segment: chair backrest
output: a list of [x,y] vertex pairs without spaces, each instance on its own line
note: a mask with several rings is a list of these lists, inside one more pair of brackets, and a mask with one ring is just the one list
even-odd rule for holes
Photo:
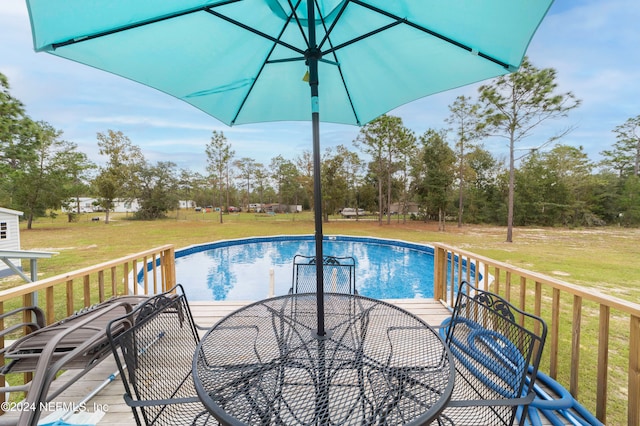
[[[447,327],[446,340],[455,358],[458,377],[466,382],[455,391],[469,400],[491,400],[519,398],[530,393],[533,387],[543,349],[547,331],[546,325],[542,319],[520,310],[498,295],[477,288],[463,281],[460,285],[451,319]],[[492,415],[497,415],[507,424],[511,424],[515,419],[517,406],[495,407]]]
[[196,326],[182,288],[179,284],[168,292],[154,296],[138,306],[133,312],[111,322],[107,328],[107,332],[125,388],[125,401],[131,405],[137,424],[191,424],[197,416],[208,418],[203,406],[199,402],[193,385],[191,368],[193,356],[199,339]]
[[[325,292],[338,293],[357,294],[355,279],[355,259],[352,257],[343,257],[325,256],[323,259],[323,283]],[[293,277],[292,286],[289,292],[296,293],[300,293],[315,292],[317,279],[316,274],[316,260],[315,256],[309,256],[295,255],[293,262]]]

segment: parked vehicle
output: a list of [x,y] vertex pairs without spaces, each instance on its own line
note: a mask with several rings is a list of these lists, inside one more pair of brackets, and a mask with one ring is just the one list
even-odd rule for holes
[[364,209],[359,209],[358,208],[357,213],[355,208],[343,208],[340,212],[340,213],[343,217],[350,218],[358,216],[363,216],[365,213]]

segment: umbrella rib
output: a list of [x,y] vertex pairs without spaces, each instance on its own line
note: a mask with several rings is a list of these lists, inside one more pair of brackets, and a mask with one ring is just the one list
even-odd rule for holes
[[298,1],[295,8],[294,7],[291,1],[292,0],[288,0],[288,3],[290,7],[292,12],[287,23],[290,22],[292,16],[295,17],[295,20],[297,24],[301,34],[304,40],[306,45],[309,46],[309,42],[307,36],[307,35],[303,29],[300,20],[296,11],[302,0],[298,0]]
[[[247,92],[243,98],[231,122],[232,126],[234,124],[243,108],[259,77],[262,73],[266,65],[272,63],[300,60],[306,59],[304,57],[298,58],[290,58],[286,60],[280,60],[270,61],[269,58],[271,56],[277,45],[283,43],[278,43],[291,19],[293,15],[289,15],[277,38],[273,38],[274,43],[266,57],[266,59],[261,66]],[[239,26],[259,35],[262,34],[239,23]],[[227,22],[235,23],[232,19]],[[268,39],[272,39],[271,37],[267,37]],[[227,18],[225,17],[219,16],[222,18]],[[296,19],[297,21],[297,14]]]
[[[333,57],[344,89],[357,125],[361,125],[350,91],[346,83],[342,69],[335,50],[328,53],[330,53]],[[319,50],[326,41],[332,49],[333,45],[330,39],[330,34],[333,29],[345,10],[349,0],[346,0],[342,6],[331,26],[327,30],[325,18],[322,15],[321,21],[325,31],[325,35],[319,45]]]
[[[347,6],[350,2],[350,0],[346,0],[343,4],[341,8],[336,17],[331,25],[327,31],[326,26],[325,28],[325,35],[321,41],[318,45],[318,46],[321,50],[325,42],[327,42],[333,29],[339,21]],[[322,20],[324,26],[324,16]],[[331,45],[330,40],[329,43]]]
[[[304,57],[294,57],[290,58],[286,58],[269,60],[265,61],[265,63],[270,64],[301,61],[305,61],[308,60]],[[320,57],[317,61],[332,65],[337,66],[341,65],[336,61],[332,61],[321,58]]]
[[273,42],[277,44],[292,50],[302,55],[304,55],[305,52],[297,47],[283,41],[270,35],[250,27],[240,22],[219,13],[213,10],[204,10],[207,12],[221,19],[239,27],[250,32]]
[[63,47],[98,38],[140,27],[191,14],[203,11],[208,11],[212,8],[221,6],[237,2],[242,0],[228,0],[226,1],[219,2],[214,5],[203,6],[178,12],[168,15],[138,22],[120,27],[92,34],[75,37],[62,42],[51,44],[51,48],[55,50],[60,47]]
[[396,21],[372,31],[359,36],[341,44],[332,47],[323,52],[323,55],[329,53],[333,53],[345,47],[355,43],[369,37],[377,34],[381,32],[399,25],[404,23],[400,21]]
[[[388,17],[406,25],[414,28],[467,51],[492,62],[510,71],[514,71],[518,68],[516,67],[482,52],[478,52],[469,46],[448,37],[435,31],[434,31],[386,11],[358,0],[348,0],[351,2]],[[343,47],[348,43],[346,43],[335,48],[337,49]],[[368,34],[368,36],[375,34],[376,32]],[[387,28],[383,27],[379,32]]]

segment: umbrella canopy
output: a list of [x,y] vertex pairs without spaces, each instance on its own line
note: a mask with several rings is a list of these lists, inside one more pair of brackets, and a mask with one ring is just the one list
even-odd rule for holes
[[320,174],[319,121],[362,125],[398,106],[428,95],[516,71],[520,65],[530,40],[554,0],[395,0],[27,0],[35,49],[99,68],[160,90],[185,101],[229,125],[259,122],[312,120],[314,168],[314,198],[318,292],[318,335],[324,335],[322,315],[322,228]]
[[314,25],[309,25],[307,0],[222,0],[27,0],[35,49],[99,68],[158,89],[189,103],[229,125],[258,122],[310,120],[309,85],[302,80],[308,68],[304,57],[314,54],[309,42],[310,29],[316,31],[321,121],[361,125],[400,105],[431,94],[507,73],[518,69],[529,41],[553,0],[412,0],[400,1],[378,0],[315,0]]

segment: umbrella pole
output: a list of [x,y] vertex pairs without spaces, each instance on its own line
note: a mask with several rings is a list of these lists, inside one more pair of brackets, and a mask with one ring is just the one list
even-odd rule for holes
[[324,314],[324,299],[323,294],[324,290],[323,277],[323,253],[322,244],[323,240],[322,219],[322,197],[321,190],[320,155],[319,110],[318,81],[318,60],[321,54],[316,44],[314,1],[308,0],[308,34],[309,48],[305,55],[309,69],[309,83],[311,91],[312,121],[313,152],[314,192],[314,211],[315,233],[316,263],[316,283],[317,311],[317,336],[321,338],[325,337]]

